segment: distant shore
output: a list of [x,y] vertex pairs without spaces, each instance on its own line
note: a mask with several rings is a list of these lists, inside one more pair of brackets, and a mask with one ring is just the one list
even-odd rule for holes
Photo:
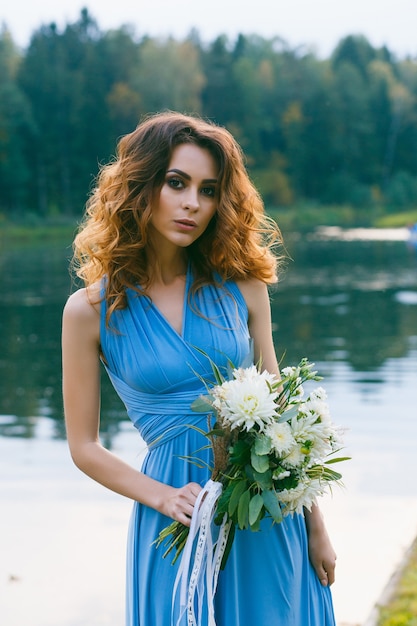
[[[347,241],[354,240],[364,240],[407,241],[410,237],[410,224],[417,224],[417,210],[380,217],[373,220],[369,218],[361,219],[357,213],[346,213],[345,207],[301,207],[275,208],[266,211],[278,223],[284,235],[284,239],[295,233],[302,233],[322,239],[330,239]],[[20,220],[0,219],[0,246],[20,245],[25,246],[47,241],[67,245],[71,245],[82,216],[74,217],[41,218],[37,216],[25,216]]]

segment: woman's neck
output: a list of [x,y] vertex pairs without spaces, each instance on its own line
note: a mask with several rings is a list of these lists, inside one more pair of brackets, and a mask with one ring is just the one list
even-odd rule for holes
[[159,255],[150,260],[149,265],[149,273],[152,284],[170,285],[179,277],[186,275],[188,264],[188,258],[181,250],[181,254],[170,256],[163,256]]

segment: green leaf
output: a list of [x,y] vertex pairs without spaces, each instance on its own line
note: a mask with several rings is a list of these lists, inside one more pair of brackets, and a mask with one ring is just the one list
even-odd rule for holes
[[235,486],[235,484],[231,482],[226,487],[222,492],[218,500],[214,520],[215,524],[221,525],[225,514],[229,515],[228,514],[228,508],[230,500],[231,495]]
[[245,474],[248,479],[250,483],[252,483],[256,480],[254,476],[255,476],[255,472],[249,462],[247,465],[246,463],[244,470]]
[[254,445],[252,449],[256,452],[257,455],[265,455],[269,453],[271,448],[271,438],[265,435],[259,435],[255,440]]
[[219,428],[215,428],[204,434],[208,437],[212,437],[216,436],[217,437],[225,437],[225,431]]
[[251,464],[255,471],[262,473],[266,472],[269,468],[269,457],[266,455],[258,455],[253,449],[251,452]]
[[248,524],[249,505],[250,499],[250,491],[248,488],[242,495],[239,500],[238,509],[238,525],[240,529],[246,528]]
[[194,350],[195,349],[209,360],[210,364],[212,368],[213,372],[216,382],[216,384],[221,385],[223,384],[224,380],[225,380],[220,371],[220,370],[216,364],[209,356],[205,351],[201,349],[196,346],[194,346]]
[[272,472],[269,468],[268,470],[262,473],[252,470],[253,480],[255,480],[258,486],[263,490],[267,490],[271,488],[272,484]]
[[193,456],[183,456],[179,455],[177,458],[188,462],[200,469],[206,468],[212,471],[213,469],[211,465],[205,461],[201,459],[192,457]]
[[338,462],[346,461],[347,460],[351,460],[351,457],[340,457],[336,458],[330,459],[325,462],[326,464],[330,464]]
[[263,499],[261,495],[258,493],[251,498],[249,505],[249,525],[252,527],[253,524],[255,524],[259,516],[264,505]]
[[311,478],[320,479],[327,482],[334,481],[338,481],[342,478],[342,474],[322,465],[316,465],[308,468],[307,473]]
[[279,424],[280,423],[287,422],[297,415],[298,411],[298,404],[294,404],[296,405],[290,405],[290,407],[284,411],[278,419]]
[[323,468],[323,473],[322,477],[324,480],[331,481],[340,481],[342,477],[342,474],[328,468]]
[[228,507],[228,512],[230,517],[232,517],[235,511],[238,506],[240,499],[243,493],[247,487],[247,480],[240,480],[235,486],[231,494]]
[[270,514],[273,519],[276,523],[280,523],[282,520],[282,513],[280,505],[277,496],[276,492],[272,490],[262,491],[262,496],[265,507]]
[[195,399],[191,405],[191,409],[195,412],[201,413],[205,413],[211,411],[213,411],[213,407],[211,401],[209,400],[209,396],[200,396],[196,400]]
[[250,457],[250,447],[247,442],[242,440],[238,440],[233,446],[230,453],[230,463],[238,465],[243,466],[249,461]]

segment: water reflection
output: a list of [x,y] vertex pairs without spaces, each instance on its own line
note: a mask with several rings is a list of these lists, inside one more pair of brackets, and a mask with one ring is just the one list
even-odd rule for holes
[[[367,388],[384,384],[383,366],[391,359],[411,359],[412,343],[417,334],[417,260],[403,242],[310,241],[302,239],[294,239],[287,243],[292,260],[273,297],[274,339],[278,356],[285,352],[285,364],[295,363],[304,355],[319,363],[325,377],[335,376],[341,364],[345,364],[344,376]],[[62,414],[60,334],[62,308],[71,288],[68,267],[69,248],[50,246],[46,248],[2,251],[0,262],[0,286],[2,295],[0,305],[0,435],[12,437],[36,437],[37,417],[42,416],[55,420],[54,436],[59,439],[65,436]],[[125,419],[124,408],[103,374],[103,405],[102,436],[108,447],[120,428],[120,421]]]
[[273,300],[274,337],[279,355],[281,346],[286,349],[289,360],[295,360],[302,353],[317,361],[328,362],[331,374],[331,361],[347,361],[355,371],[376,371],[389,358],[406,356],[410,348],[410,337],[417,335],[417,266],[403,242],[321,242],[312,242],[295,242],[291,253],[295,261],[290,266]]

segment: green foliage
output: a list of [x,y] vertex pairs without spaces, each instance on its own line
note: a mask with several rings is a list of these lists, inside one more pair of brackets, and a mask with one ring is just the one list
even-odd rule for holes
[[381,217],[376,220],[375,225],[376,227],[387,228],[395,228],[407,226],[411,224],[417,223],[417,208],[413,210],[386,215]]
[[377,626],[417,626],[417,542],[412,547],[406,564],[395,586],[394,592],[387,605],[379,607],[379,617],[377,622]]
[[272,490],[264,490],[262,493],[262,497],[264,505],[267,511],[268,511],[272,518],[276,523],[280,523],[282,520],[282,512],[280,504],[276,493]]
[[278,223],[284,234],[295,231],[300,232],[307,232],[324,225],[329,226],[338,226],[347,228],[355,226],[372,226],[374,222],[375,207],[366,207],[362,209],[347,205],[297,203],[291,206],[279,208],[275,207],[271,208],[267,207],[268,214]]
[[241,144],[247,156],[248,169],[269,207],[281,207],[284,228],[316,225],[318,208],[326,223],[344,226],[370,224],[377,214],[401,212],[417,204],[417,162],[414,155],[417,142],[417,61],[410,59],[396,60],[386,48],[375,48],[362,36],[348,36],[339,43],[330,59],[319,60],[312,53],[293,49],[277,37],[268,40],[256,35],[241,35],[232,43],[224,34],[204,46],[195,32],[183,41],[136,36],[129,26],[103,32],[85,8],[76,21],[59,30],[54,24],[44,25],[34,32],[28,49],[19,53],[7,29],[0,31],[0,208],[7,215],[20,215],[34,211],[40,216],[81,214],[100,163],[112,158],[118,138],[134,129],[143,114],[166,109],[197,112],[227,127]]

